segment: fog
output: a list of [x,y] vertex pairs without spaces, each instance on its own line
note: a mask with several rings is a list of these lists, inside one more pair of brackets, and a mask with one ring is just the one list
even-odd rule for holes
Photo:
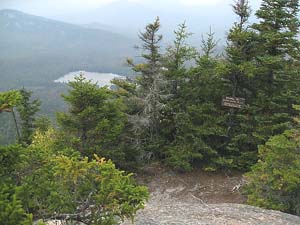
[[[228,0],[163,0],[165,1],[157,0],[1,0],[0,4],[0,8],[9,8],[16,9],[30,13],[52,17],[60,16],[65,15],[70,15],[75,13],[86,12],[90,11],[96,8],[115,3],[132,3],[141,5],[149,8],[163,10],[180,11],[184,8],[198,8],[205,7],[209,6],[212,11],[214,7],[224,7],[225,10],[227,6],[233,3]],[[250,4],[255,8],[260,4],[260,0],[250,0]]]
[[[222,39],[236,18],[232,12],[231,5],[235,1],[223,0],[0,0],[0,9],[6,8],[19,10],[31,14],[71,23],[82,24],[98,23],[110,27],[116,31],[125,32],[135,35],[140,30],[148,23],[153,21],[156,16],[160,16],[162,23],[163,32],[167,34],[171,34],[178,24],[186,21],[192,32],[198,35],[198,39],[200,39],[200,34],[207,32],[211,26],[217,37]],[[260,0],[253,0],[249,2],[254,11],[259,7]]]

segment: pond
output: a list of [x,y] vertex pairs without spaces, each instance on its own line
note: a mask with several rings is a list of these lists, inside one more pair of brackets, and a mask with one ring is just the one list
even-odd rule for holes
[[116,79],[114,78],[121,79],[125,79],[125,77],[123,76],[111,73],[99,73],[95,72],[79,71],[74,71],[76,72],[71,72],[63,76],[56,80],[54,80],[54,82],[61,83],[67,83],[71,81],[74,81],[76,76],[78,76],[81,74],[88,80],[92,81],[91,82],[96,84],[101,87],[106,86],[111,86],[111,80]]

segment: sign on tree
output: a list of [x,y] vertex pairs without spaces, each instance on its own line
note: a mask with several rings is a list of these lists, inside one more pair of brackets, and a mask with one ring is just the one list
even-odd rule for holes
[[245,103],[245,99],[244,98],[230,97],[226,97],[222,99],[222,106],[233,108],[236,108],[241,109]]

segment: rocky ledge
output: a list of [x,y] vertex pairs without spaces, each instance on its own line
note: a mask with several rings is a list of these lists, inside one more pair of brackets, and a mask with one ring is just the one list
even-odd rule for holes
[[239,192],[245,181],[241,173],[207,173],[200,170],[189,173],[175,173],[155,165],[154,168],[149,167],[144,172],[142,176],[137,176],[140,182],[148,186],[151,193],[150,199],[143,210],[139,211],[134,222],[126,221],[122,225],[214,225],[300,225],[300,217],[295,216],[276,211],[263,209],[246,205],[246,198]]
[[[184,203],[152,205],[151,200],[143,211],[139,212],[133,225],[300,225],[300,217],[294,216],[276,211],[260,209],[260,208],[239,204],[205,204],[201,203],[197,204],[184,204]],[[124,224],[128,225],[133,223],[127,221]]]

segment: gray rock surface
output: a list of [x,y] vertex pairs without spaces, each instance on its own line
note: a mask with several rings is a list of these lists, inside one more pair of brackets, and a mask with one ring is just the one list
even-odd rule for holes
[[[142,176],[138,176],[141,183],[148,186],[151,194],[150,198],[144,209],[138,212],[134,225],[300,225],[300,217],[295,216],[276,211],[266,210],[259,208],[246,205],[246,198],[239,192],[245,181],[241,173],[228,174],[216,173],[208,173],[200,170],[189,173],[175,173],[158,166],[153,166],[153,168],[149,167]],[[121,225],[132,225],[131,221],[126,221]]]
[[[228,203],[212,204],[207,204],[196,198],[191,203],[191,199],[187,200],[187,202],[183,201],[178,201],[178,199],[170,198],[165,194],[159,193],[153,193],[150,200],[143,211],[142,209],[138,214],[134,223],[134,225],[300,225],[300,217],[295,216],[276,211],[260,209],[260,208],[250,206],[241,204]],[[122,225],[131,225],[131,222],[127,221]],[[190,196],[186,197],[190,198]]]

